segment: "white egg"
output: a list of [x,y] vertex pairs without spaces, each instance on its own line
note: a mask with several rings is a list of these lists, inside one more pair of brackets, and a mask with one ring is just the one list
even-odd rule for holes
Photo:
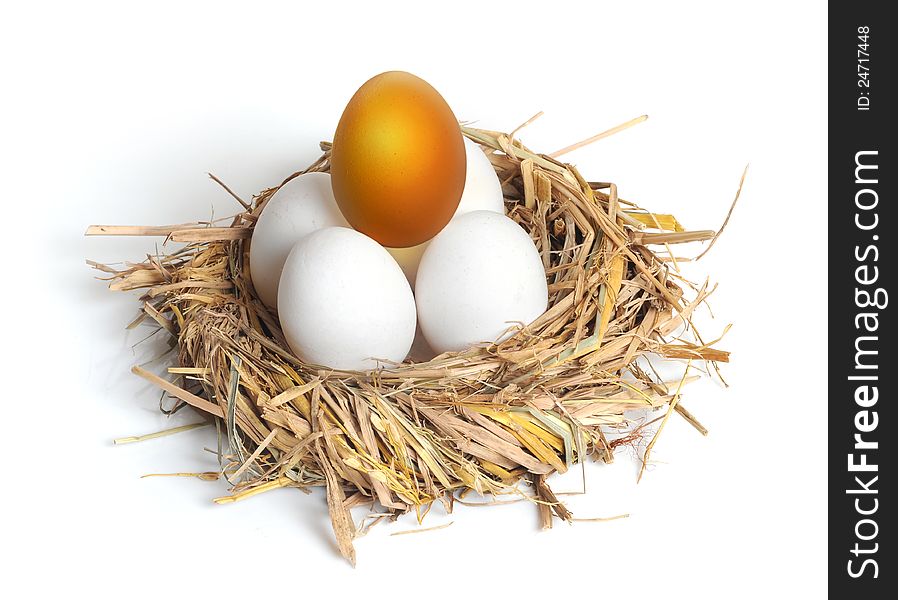
[[[452,219],[467,213],[478,210],[487,210],[504,215],[504,201],[501,184],[489,160],[479,145],[464,137],[466,153],[466,178],[463,193]],[[404,248],[387,248],[402,269],[414,289],[418,265],[430,241],[412,247]]]
[[252,282],[258,296],[269,307],[277,307],[278,285],[285,260],[296,242],[316,230],[331,226],[349,227],[334,199],[329,174],[313,172],[302,175],[284,184],[269,200],[255,225],[250,248],[250,270]]
[[385,365],[379,361],[401,362],[407,355],[414,339],[416,327],[416,311],[412,291],[401,270],[385,249],[372,239],[354,230],[340,227],[328,227],[309,234],[293,247],[284,265],[278,292],[278,311],[281,326],[290,347],[296,355],[309,363],[344,370],[371,370]]
[[417,275],[415,293],[419,324],[426,340],[436,353],[461,350],[478,343],[500,341],[513,334],[515,325],[527,325],[545,312],[548,302],[548,291],[544,268],[537,249],[527,233],[517,224],[506,216],[489,211],[474,211],[454,219],[430,243],[421,259]]
[[492,165],[480,145],[465,137],[464,141],[466,152],[466,176],[464,190],[453,218],[478,210],[487,210],[498,213],[504,214],[504,200],[500,181]]

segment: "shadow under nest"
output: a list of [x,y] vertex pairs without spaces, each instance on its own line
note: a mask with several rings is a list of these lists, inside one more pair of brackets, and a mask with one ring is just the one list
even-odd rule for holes
[[[341,553],[354,563],[352,506],[375,501],[392,514],[423,509],[438,499],[450,503],[462,489],[494,494],[512,492],[522,480],[531,484],[544,527],[550,527],[554,515],[567,521],[573,517],[545,483],[549,473],[562,472],[588,456],[607,461],[633,428],[624,411],[669,406],[703,429],[679,403],[678,382],[666,382],[636,359],[650,355],[681,361],[726,362],[729,354],[705,343],[691,325],[691,314],[711,292],[681,279],[671,258],[650,248],[714,238],[714,231],[685,232],[673,216],[650,213],[619,198],[615,184],[586,181],[573,166],[533,152],[507,134],[464,127],[462,133],[483,147],[502,182],[507,215],[528,231],[543,260],[549,289],[549,310],[505,341],[368,373],[334,371],[303,363],[290,352],[275,315],[256,298],[248,273],[248,248],[254,222],[278,187],[263,191],[245,207],[225,228],[202,224],[140,230],[186,243],[185,247],[118,270],[91,263],[108,274],[114,290],[144,289],[142,317],[166,329],[179,356],[172,383],[136,366],[134,371],[215,420],[220,432],[222,469],[236,499],[278,487],[326,486],[328,507]],[[329,144],[322,143],[323,156],[302,173],[328,170]],[[99,228],[93,233],[115,233],[115,227]]]

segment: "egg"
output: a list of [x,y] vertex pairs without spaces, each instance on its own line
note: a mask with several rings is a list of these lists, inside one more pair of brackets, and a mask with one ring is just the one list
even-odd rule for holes
[[255,224],[250,247],[250,276],[258,296],[268,307],[277,307],[278,285],[284,264],[295,243],[310,233],[322,228],[335,226],[350,227],[338,208],[331,190],[330,176],[324,173],[313,172],[296,177],[285,184],[270,198]]
[[480,145],[467,138],[464,139],[466,154],[466,172],[463,192],[453,218],[478,210],[487,210],[504,215],[504,200],[501,183],[489,159],[484,152]]
[[465,147],[459,125],[451,109],[439,93],[425,81],[409,73],[392,71],[377,75],[362,85],[349,101],[335,131],[330,159],[333,192],[340,209],[352,227],[388,247],[411,247],[431,239],[449,222],[459,203],[465,183]]
[[500,341],[513,334],[514,325],[527,325],[545,312],[549,300],[545,271],[537,249],[527,233],[511,219],[495,212],[479,210],[465,214],[451,221],[441,233],[431,241],[423,255],[417,273],[415,293],[419,324],[425,338],[435,352],[459,351],[478,343]]
[[[477,210],[487,210],[504,215],[504,199],[500,182],[489,160],[479,145],[467,138],[464,138],[466,154],[466,174],[464,188],[459,204],[452,218]],[[429,242],[408,248],[388,248],[388,250],[400,266],[414,289],[414,284],[420,260]]]
[[411,348],[416,328],[416,308],[411,289],[399,267],[383,247],[367,236],[348,228],[328,227],[309,234],[293,247],[284,265],[278,292],[278,310],[281,327],[291,350],[305,362],[341,370],[369,370],[404,360]]

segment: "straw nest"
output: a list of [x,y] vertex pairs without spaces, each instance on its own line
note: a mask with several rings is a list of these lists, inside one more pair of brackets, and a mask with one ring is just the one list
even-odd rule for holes
[[[625,410],[668,407],[667,416],[676,411],[703,432],[701,425],[679,404],[681,381],[664,382],[641,356],[685,361],[726,362],[729,354],[705,343],[691,325],[691,316],[710,291],[687,283],[679,277],[669,244],[715,239],[714,231],[685,232],[673,216],[651,213],[619,198],[615,184],[587,181],[573,166],[527,149],[511,135],[464,127],[463,133],[484,148],[503,184],[508,215],[528,231],[542,258],[549,287],[549,310],[505,341],[369,373],[335,371],[304,363],[289,351],[275,315],[256,298],[248,272],[248,253],[253,225],[278,187],[263,191],[249,203],[232,194],[246,209],[222,227],[209,223],[170,227],[91,227],[88,234],[158,234],[187,245],[121,269],[90,263],[107,274],[112,290],[143,289],[141,319],[154,321],[171,335],[178,362],[164,379],[138,366],[132,370],[162,388],[181,407],[189,404],[218,425],[221,474],[233,485],[232,493],[218,502],[237,500],[278,487],[326,486],[327,504],[341,554],[354,563],[353,538],[358,532],[348,509],[376,501],[388,517],[415,509],[421,517],[435,500],[448,505],[467,489],[486,494],[520,493],[520,483],[529,484],[544,527],[551,527],[553,517],[571,521],[572,515],[546,485],[546,477],[589,457],[611,462],[614,448],[632,440],[634,426],[625,417]],[[323,156],[302,173],[329,170],[329,144],[322,143]]]

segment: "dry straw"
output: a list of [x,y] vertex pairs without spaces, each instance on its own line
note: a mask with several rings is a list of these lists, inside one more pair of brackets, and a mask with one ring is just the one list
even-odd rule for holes
[[[229,496],[215,500],[223,504],[282,487],[326,486],[327,504],[341,554],[354,564],[353,537],[359,534],[348,509],[376,501],[389,517],[415,509],[421,519],[435,500],[450,506],[469,488],[485,494],[521,493],[520,483],[530,483],[543,527],[550,527],[554,516],[569,522],[574,518],[546,484],[547,477],[589,457],[611,462],[613,449],[641,435],[624,416],[630,409],[667,407],[706,433],[678,399],[684,379],[666,383],[652,370],[649,357],[684,361],[726,362],[729,354],[704,341],[691,325],[691,316],[711,291],[706,285],[696,287],[680,278],[670,244],[714,239],[715,231],[686,232],[671,215],[653,214],[619,198],[615,184],[586,181],[575,168],[556,159],[579,144],[549,155],[531,152],[511,135],[464,127],[462,133],[483,147],[503,183],[508,215],[530,233],[545,266],[551,300],[547,312],[503,342],[370,373],[340,372],[305,363],[290,352],[275,314],[256,299],[248,272],[248,253],[253,225],[277,187],[263,191],[249,204],[228,190],[245,209],[225,227],[202,223],[168,227],[90,227],[88,235],[160,235],[187,245],[121,269],[89,263],[109,276],[111,290],[144,290],[140,320],[150,320],[171,334],[178,361],[164,379],[136,365],[132,370],[175,398],[178,406],[191,405],[218,426],[221,473],[233,486]],[[329,170],[329,144],[322,143],[323,156],[302,173]]]

